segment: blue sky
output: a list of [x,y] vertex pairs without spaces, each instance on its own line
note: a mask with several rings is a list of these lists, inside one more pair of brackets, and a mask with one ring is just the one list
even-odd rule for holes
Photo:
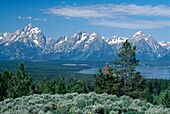
[[117,35],[129,37],[137,31],[142,31],[147,34],[151,34],[156,40],[161,40],[170,41],[170,0],[0,0],[0,33],[7,32],[7,31],[12,32],[27,25],[31,22],[34,26],[38,26],[43,32],[46,37],[51,37],[55,39],[60,36],[65,35],[69,36],[79,31],[85,31],[88,33],[96,32],[103,36],[110,37]]

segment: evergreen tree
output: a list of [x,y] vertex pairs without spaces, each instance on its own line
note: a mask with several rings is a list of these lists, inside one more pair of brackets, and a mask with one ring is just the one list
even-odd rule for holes
[[13,87],[13,73],[7,70],[4,70],[0,76],[0,100],[3,100],[12,96],[8,95],[13,93],[13,91],[11,91],[10,87]]
[[75,92],[74,88],[76,84],[76,80],[72,77],[69,77],[67,82],[65,83],[68,83],[64,86],[66,86],[66,90],[68,93],[72,93]]
[[126,77],[124,78],[131,77],[132,77],[136,75],[135,68],[138,64],[139,60],[136,59],[136,55],[135,50],[136,50],[136,46],[131,46],[133,45],[129,43],[127,39],[123,44],[121,48],[120,47],[120,52],[118,53],[118,57],[121,59],[117,60],[114,61],[116,70],[117,70],[116,73],[116,75]]
[[166,106],[168,108],[170,108],[170,91],[167,90],[165,93],[165,94],[162,99],[162,104]]
[[[112,75],[110,72],[111,70],[110,68],[106,68],[109,70],[105,70],[105,71],[103,74],[101,67],[99,70],[99,73],[94,75],[95,79],[95,92],[98,93],[103,93],[103,92],[111,94],[115,94],[119,95],[120,93],[121,88],[120,77]],[[106,64],[105,68],[107,66]]]
[[14,89],[15,96],[13,97],[18,97],[31,94],[32,92],[33,81],[31,75],[30,75],[26,73],[26,69],[24,64],[25,63],[21,62],[18,67],[17,72],[16,70],[16,75],[14,81],[15,89],[14,87],[15,91]]
[[57,91],[55,93],[61,94],[65,94],[66,93],[66,89],[65,85],[64,78],[59,78],[58,85],[57,83],[55,90]]
[[135,50],[136,50],[136,46],[131,46],[133,45],[129,43],[127,39],[123,44],[118,53],[119,59],[114,61],[115,65],[115,69],[113,70],[113,74],[120,77],[121,78],[120,82],[122,87],[120,93],[121,91],[121,95],[124,94],[132,97],[135,98],[143,97],[146,93],[145,80],[140,74],[140,72],[137,72],[136,69],[135,69],[138,64],[139,60],[136,59],[136,55]]
[[81,93],[88,93],[89,91],[89,87],[87,86],[87,82],[86,82],[83,80],[77,80],[75,85],[74,88],[74,92]]
[[95,80],[95,90],[97,93],[101,93],[105,92],[111,94],[115,94],[119,96],[126,95],[128,95],[134,98],[139,98],[143,97],[146,92],[146,88],[144,84],[145,84],[145,80],[140,74],[140,72],[136,72],[135,69],[135,68],[138,64],[139,60],[136,59],[136,55],[135,51],[136,47],[129,43],[127,39],[123,44],[121,48],[120,49],[120,53],[119,51],[118,55],[120,59],[114,61],[115,65],[115,68],[109,68],[109,66],[107,62],[105,68],[104,66],[105,71],[103,74],[102,69],[99,69],[99,73],[95,75],[94,74]]

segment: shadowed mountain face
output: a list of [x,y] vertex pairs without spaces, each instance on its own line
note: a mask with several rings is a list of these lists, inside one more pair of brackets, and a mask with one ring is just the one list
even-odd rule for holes
[[129,38],[118,36],[113,36],[113,38],[106,38],[101,36],[97,33],[93,32],[94,33],[88,34],[83,31],[76,33],[69,37],[65,36],[60,37],[56,40],[55,40],[51,38],[46,38],[38,27],[34,27],[31,23],[25,27],[16,31],[16,32],[12,33],[6,32],[2,34],[0,34],[0,59],[2,60],[15,59],[26,59],[30,60],[33,59],[46,60],[44,59],[52,60],[56,59],[67,60],[112,60],[117,57],[116,53],[117,53],[125,40],[128,39],[132,44],[136,46],[137,57],[141,60],[157,60],[162,58],[166,58],[166,54],[168,56],[170,52],[170,43],[168,42],[163,42],[165,41],[158,42],[151,37],[153,36],[145,34],[140,31],[137,32]]

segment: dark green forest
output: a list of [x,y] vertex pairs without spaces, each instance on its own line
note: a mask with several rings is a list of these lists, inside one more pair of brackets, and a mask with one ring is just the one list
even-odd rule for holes
[[36,81],[32,78],[31,74],[27,73],[26,68],[23,62],[19,64],[15,71],[10,71],[6,69],[0,73],[0,101],[9,98],[17,98],[22,96],[26,96],[36,94],[61,94],[77,92],[78,93],[84,93],[95,92],[99,94],[106,93],[116,95],[119,97],[124,95],[139,99],[144,100],[153,104],[159,105],[161,104],[170,109],[170,80],[162,79],[147,79],[142,76],[139,72],[134,69],[138,64],[139,60],[136,59],[136,52],[135,54],[136,47],[131,45],[127,40],[122,46],[118,53],[119,59],[114,60],[114,68],[110,68],[107,62],[104,69],[100,68],[99,69],[98,73],[90,77],[81,79],[82,78],[76,78],[68,75],[65,77],[59,77],[51,80],[46,78]]

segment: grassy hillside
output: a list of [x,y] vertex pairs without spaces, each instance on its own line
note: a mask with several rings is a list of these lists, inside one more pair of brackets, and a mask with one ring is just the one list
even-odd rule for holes
[[98,94],[91,92],[92,93],[84,94],[70,93],[62,95],[57,94],[53,95],[46,94],[40,95],[34,94],[34,95],[19,97],[21,98],[12,99],[12,98],[4,100],[5,101],[0,102],[0,113],[3,114],[55,114],[115,114],[119,113],[130,114],[138,114],[136,113],[142,114],[146,113],[147,114],[167,114],[170,112],[170,108],[165,108],[162,106],[158,106],[147,103],[138,99],[133,99],[127,96],[123,96],[119,98],[117,96],[113,95],[109,95],[105,93],[103,94]]

